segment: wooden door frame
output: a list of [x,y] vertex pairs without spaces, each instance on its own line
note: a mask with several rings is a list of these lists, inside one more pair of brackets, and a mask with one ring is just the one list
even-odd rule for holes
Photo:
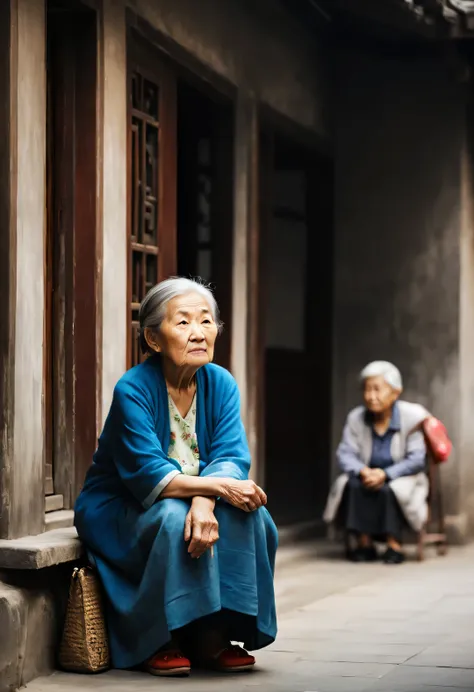
[[[130,88],[131,67],[135,64],[141,67],[143,73],[159,79],[159,83],[162,90],[159,107],[160,130],[167,132],[167,138],[160,137],[159,144],[159,170],[158,233],[163,229],[169,229],[169,233],[163,234],[159,240],[159,249],[158,272],[162,275],[174,270],[176,263],[176,187],[170,184],[165,192],[166,178],[176,179],[176,78],[165,62],[160,60],[160,56],[153,45],[143,43],[134,31],[129,31],[127,35],[127,45],[128,123],[131,117]],[[131,191],[129,187],[129,200]]]
[[[177,170],[176,77],[165,62],[161,60],[157,49],[137,35],[135,31],[129,27],[127,33],[127,221],[127,368],[132,365],[132,211],[132,162],[131,158],[132,146],[131,135],[132,109],[132,74],[134,68],[138,68],[142,75],[147,76],[159,86],[158,99],[158,118],[159,122],[158,145],[158,175],[157,268],[158,281],[176,273],[177,259],[177,200],[176,196],[177,178]],[[162,132],[167,132],[164,138]]]
[[[56,90],[49,114],[49,127],[54,126],[53,190],[50,194],[51,211],[46,238],[46,247],[54,245],[59,256],[57,283],[55,290],[57,324],[51,325],[52,316],[45,315],[45,367],[48,358],[52,359],[55,370],[54,390],[48,394],[53,406],[45,409],[46,423],[54,432],[54,449],[44,450],[54,461],[54,493],[63,496],[65,508],[71,508],[81,487],[96,446],[100,412],[99,408],[101,375],[101,256],[100,229],[101,191],[100,187],[101,159],[97,155],[99,148],[100,111],[99,106],[99,13],[80,3],[70,3],[67,13],[57,0],[49,4],[47,29],[52,38],[49,45],[59,52],[50,64],[55,70]],[[46,402],[51,380],[45,371]],[[49,343],[51,328],[54,335],[54,345]],[[45,268],[46,278],[53,267]],[[57,16],[53,11],[59,7],[60,11]]]

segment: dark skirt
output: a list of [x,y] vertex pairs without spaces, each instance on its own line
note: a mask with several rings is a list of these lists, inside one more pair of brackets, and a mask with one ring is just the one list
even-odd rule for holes
[[407,525],[395,496],[389,485],[385,484],[380,490],[376,491],[366,489],[359,477],[351,477],[347,485],[343,504],[344,508],[346,529],[350,532],[367,534],[376,539],[385,540],[388,535],[401,540],[402,531]]

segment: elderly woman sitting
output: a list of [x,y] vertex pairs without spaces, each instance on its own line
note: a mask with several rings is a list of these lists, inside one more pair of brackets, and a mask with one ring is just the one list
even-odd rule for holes
[[346,531],[358,536],[358,547],[348,552],[348,558],[358,562],[369,562],[378,558],[373,540],[386,540],[387,548],[383,558],[387,564],[398,564],[405,561],[401,546],[402,529],[407,524],[416,530],[422,529],[427,517],[428,480],[424,472],[426,451],[421,424],[429,414],[421,405],[398,400],[402,390],[402,380],[399,370],[390,363],[381,361],[369,364],[361,373],[364,404],[350,412],[345,425],[341,442],[337,451],[337,460],[344,475],[338,478],[329,496],[324,519],[329,522],[334,521],[341,505],[344,509]]
[[227,370],[212,364],[215,342],[220,326],[215,298],[204,285],[179,277],[158,284],[147,295],[140,308],[141,347],[150,357],[126,373],[116,385],[112,404],[85,484],[76,504],[76,527],[102,580],[107,600],[109,636],[113,663],[118,669],[140,666],[153,675],[188,674],[192,663],[222,671],[248,670],[255,664],[255,658],[231,642],[242,642],[250,649],[259,649],[275,641],[276,625],[273,576],[278,533],[266,508],[266,494],[249,478],[250,456],[240,412],[240,398],[236,383]]

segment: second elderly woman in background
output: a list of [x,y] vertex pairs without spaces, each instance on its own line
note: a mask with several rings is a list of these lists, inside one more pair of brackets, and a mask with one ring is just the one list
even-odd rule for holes
[[403,527],[409,526],[419,532],[427,519],[428,480],[425,471],[426,448],[421,424],[430,415],[422,405],[399,400],[403,388],[401,373],[392,363],[377,360],[365,367],[360,375],[364,405],[357,407],[349,413],[337,453],[337,460],[343,475],[338,478],[329,497],[324,517],[327,522],[332,522],[343,507],[346,532],[357,536],[357,547],[349,551],[348,558],[358,562],[370,562],[379,558],[373,541],[382,539],[388,545],[383,557],[386,564],[400,564],[404,559],[401,543]]

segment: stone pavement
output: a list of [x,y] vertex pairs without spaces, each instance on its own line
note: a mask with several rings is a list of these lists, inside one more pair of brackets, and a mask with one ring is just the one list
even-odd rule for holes
[[276,585],[280,620],[279,635],[274,645],[258,654],[258,668],[250,674],[219,676],[196,671],[187,679],[157,679],[145,674],[114,671],[96,676],[78,676],[61,673],[29,683],[27,692],[84,692],[88,690],[123,692],[149,692],[161,689],[176,692],[217,692],[224,684],[227,691],[260,690],[280,692],[472,692],[474,688],[474,546],[454,549],[444,559],[430,555],[424,564],[411,561],[402,566],[352,565],[341,561],[340,549],[316,544],[310,546],[283,549],[279,556]]

